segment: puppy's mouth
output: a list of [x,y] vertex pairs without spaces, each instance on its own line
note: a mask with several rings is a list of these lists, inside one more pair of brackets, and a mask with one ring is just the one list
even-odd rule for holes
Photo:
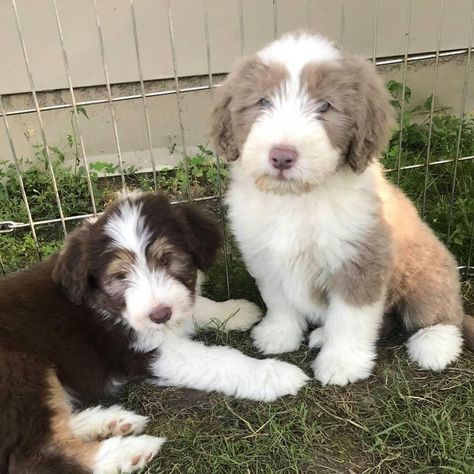
[[279,181],[291,180],[292,179],[288,176],[289,174],[288,172],[284,170],[281,170],[277,172],[275,178]]
[[281,195],[291,194],[292,195],[298,195],[306,193],[312,190],[313,186],[309,183],[298,180],[293,177],[286,171],[280,171],[276,173],[261,175],[255,179],[255,184],[258,189],[263,192]]

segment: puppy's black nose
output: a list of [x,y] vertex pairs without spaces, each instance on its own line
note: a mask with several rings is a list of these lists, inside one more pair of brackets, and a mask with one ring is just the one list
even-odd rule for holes
[[160,305],[156,307],[150,312],[149,317],[152,321],[158,324],[164,323],[170,319],[172,314],[172,309],[168,306],[164,305]]
[[280,170],[286,170],[292,167],[297,160],[298,154],[295,148],[288,146],[274,146],[270,151],[269,155],[269,159],[273,167]]

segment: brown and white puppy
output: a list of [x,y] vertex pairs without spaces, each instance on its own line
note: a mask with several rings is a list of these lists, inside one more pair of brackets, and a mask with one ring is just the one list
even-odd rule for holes
[[322,349],[313,364],[315,376],[321,383],[342,385],[370,376],[376,356],[376,344],[384,314],[396,312],[412,335],[407,344],[409,357],[425,369],[442,370],[461,353],[463,320],[467,344],[473,346],[474,320],[463,315],[458,274],[454,258],[417,214],[415,208],[401,191],[386,180],[376,160],[387,143],[392,119],[392,110],[382,82],[368,61],[342,53],[323,37],[306,34],[292,34],[283,37],[237,65],[219,89],[212,119],[212,134],[218,152],[232,162],[231,184],[227,196],[231,225],[251,274],[255,277],[268,309],[267,315],[252,333],[255,346],[266,354],[298,350],[308,323],[321,326],[311,333],[310,346]]
[[162,194],[136,194],[123,197],[114,203],[95,221],[88,221],[71,233],[60,253],[30,269],[10,275],[0,280],[0,472],[12,474],[90,473],[103,474],[140,470],[158,451],[165,439],[149,436],[123,436],[142,432],[148,419],[116,406],[105,408],[99,406],[79,412],[73,410],[70,401],[89,402],[114,393],[119,386],[130,381],[151,378],[159,385],[174,385],[219,392],[243,398],[266,401],[297,392],[308,378],[301,370],[289,364],[274,360],[255,360],[229,347],[207,346],[189,339],[196,325],[204,326],[213,321],[225,324],[227,329],[247,329],[259,318],[258,308],[243,299],[217,303],[198,295],[198,269],[204,270],[212,263],[220,243],[220,233],[214,221],[191,206],[172,206]]

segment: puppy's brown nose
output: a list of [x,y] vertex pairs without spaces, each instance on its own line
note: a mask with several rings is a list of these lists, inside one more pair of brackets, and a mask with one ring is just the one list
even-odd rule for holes
[[297,160],[298,154],[295,148],[288,146],[274,146],[270,151],[269,155],[269,159],[273,167],[280,170],[286,170],[292,167]]
[[172,313],[172,309],[168,306],[164,305],[160,305],[156,307],[150,312],[149,317],[152,321],[158,324],[164,323],[168,321],[171,317]]

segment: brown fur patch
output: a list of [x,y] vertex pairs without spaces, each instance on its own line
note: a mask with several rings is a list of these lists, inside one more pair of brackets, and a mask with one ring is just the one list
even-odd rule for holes
[[338,61],[323,63],[308,63],[301,72],[301,83],[315,100],[324,100],[330,102],[330,108],[319,116],[334,147],[340,150],[353,170],[358,173],[363,172],[371,160],[378,157],[380,153],[387,144],[393,120],[393,111],[390,105],[388,94],[380,78],[371,64],[363,58],[344,56]]
[[62,288],[70,301],[76,304],[80,304],[87,289],[87,277],[88,265],[86,248],[92,223],[86,221],[69,235],[57,259],[57,261],[52,273],[52,280]]
[[211,117],[211,135],[216,145],[217,152],[229,161],[235,161],[239,156],[242,147],[254,122],[263,111],[262,106],[258,103],[260,99],[269,97],[276,92],[290,75],[284,65],[273,63],[269,65],[265,64],[255,56],[250,58],[246,58],[239,63],[222,84],[217,93],[215,104]]
[[353,243],[357,248],[356,257],[343,263],[341,270],[334,275],[332,283],[333,289],[344,298],[346,302],[354,306],[373,305],[382,298],[390,276],[393,256],[391,244],[390,231],[384,220],[381,216],[379,221],[376,225],[365,237],[363,241]]

